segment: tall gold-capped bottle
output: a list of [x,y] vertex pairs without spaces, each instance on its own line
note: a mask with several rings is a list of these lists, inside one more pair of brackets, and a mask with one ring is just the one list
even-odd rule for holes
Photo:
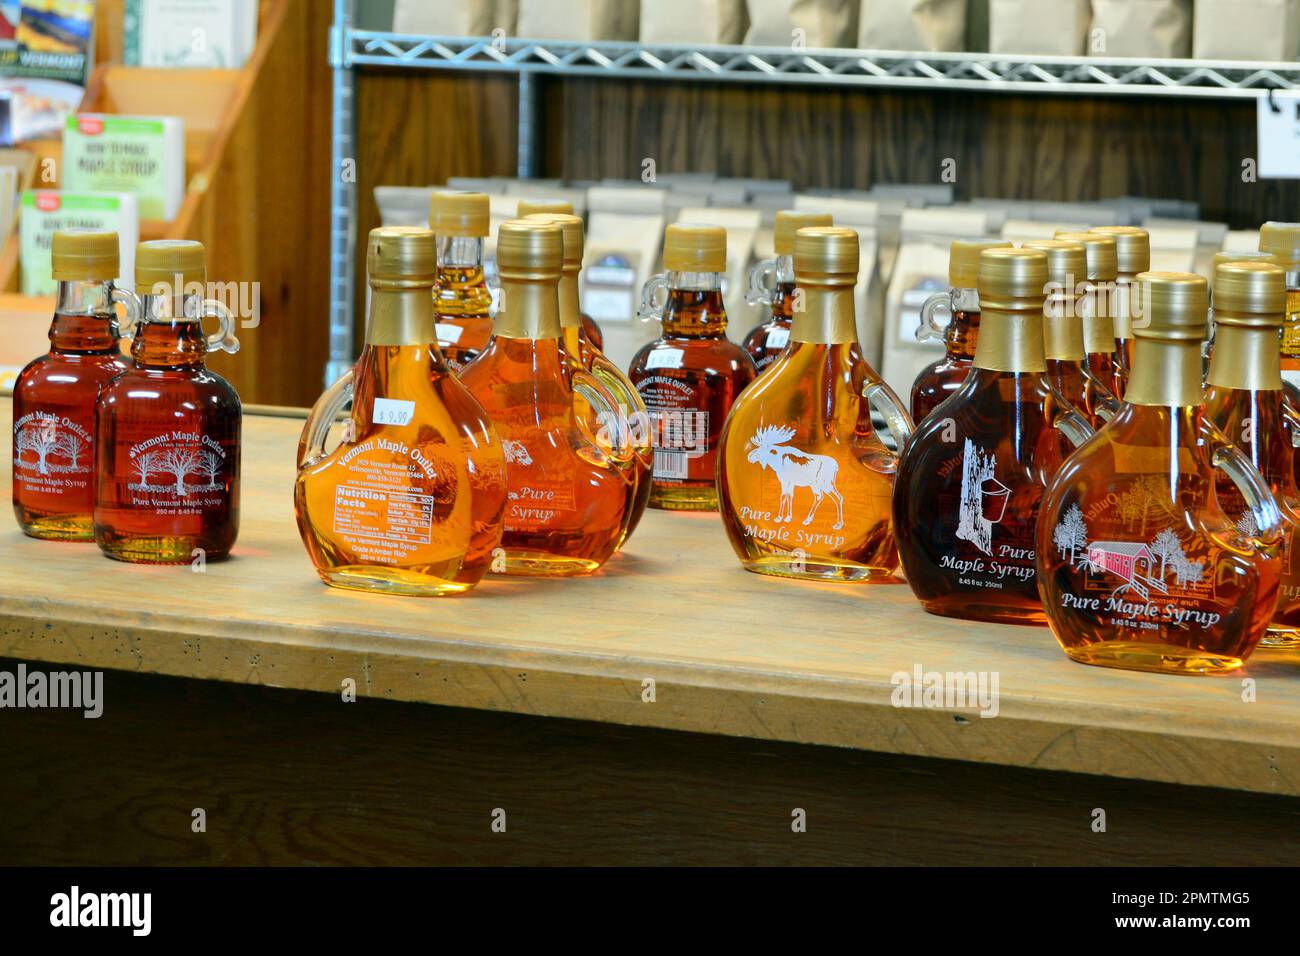
[[794,313],[789,345],[759,379],[743,392],[729,414],[721,437],[717,480],[720,510],[729,539],[746,570],[781,576],[836,581],[870,581],[891,579],[899,566],[892,527],[891,498],[898,457],[880,439],[871,421],[871,400],[876,399],[899,449],[912,433],[912,423],[898,398],[866,361],[858,344],[853,295],[860,261],[857,232],[832,226],[800,228],[794,240],[794,275],[804,306]]
[[721,226],[679,223],[666,227],[663,263],[668,273],[651,278],[643,289],[640,318],[659,318],[664,335],[643,347],[632,360],[628,375],[644,399],[650,416],[655,454],[650,506],[674,510],[717,510],[716,474],[718,441],[728,412],[739,394],[758,374],[748,353],[726,338],[727,317],[722,295],[722,276],[726,268],[726,232]]
[[[555,199],[522,199],[517,203],[516,218],[523,219],[536,215],[574,215],[574,208],[571,202]],[[579,302],[579,314],[581,325],[580,337],[584,343],[598,350],[603,350],[603,333],[596,321],[587,314],[581,311]],[[577,295],[577,281],[575,276],[575,295]],[[578,267],[580,272],[582,264],[580,260]]]
[[563,234],[560,226],[551,221],[513,220],[503,223],[498,232],[497,260],[502,290],[493,336],[486,349],[461,372],[461,380],[482,404],[498,431],[505,451],[508,494],[501,558],[493,563],[493,571],[508,574],[548,576],[587,574],[603,565],[623,542],[636,491],[635,461],[625,427],[591,431],[583,403],[603,422],[617,422],[623,417],[615,397],[564,350],[558,293],[563,267]]
[[980,339],[970,374],[953,396],[921,423],[902,454],[892,502],[900,560],[912,590],[927,611],[947,616],[1011,623],[1043,623],[1044,617],[1036,583],[1034,529],[1044,489],[1064,457],[1060,433],[1079,445],[1093,433],[1084,418],[1047,380],[1043,341],[1043,309],[1048,276],[1046,254],[1033,249],[995,248],[981,252],[978,281],[981,309]]
[[[1210,277],[1210,290],[1209,331],[1203,350],[1207,375],[1210,357],[1212,353],[1215,336],[1214,309],[1214,279],[1220,265],[1233,262],[1264,262],[1277,265],[1278,261],[1276,254],[1265,252],[1237,252],[1219,251],[1214,254]],[[1300,466],[1300,457],[1296,463]]]
[[[914,380],[910,398],[911,417],[918,423],[959,388],[970,370],[977,347],[980,321],[980,305],[977,285],[980,255],[985,248],[1011,248],[1011,243],[1003,240],[959,239],[951,242],[948,272],[951,290],[930,296],[922,305],[920,326],[917,331],[917,340],[943,339],[946,355],[923,369]],[[947,309],[950,317],[946,327],[941,327],[935,321],[935,315],[939,308]]]
[[[1239,668],[1267,629],[1277,598],[1281,517],[1267,484],[1247,459],[1209,419],[1202,401],[1201,346],[1206,327],[1207,285],[1204,277],[1180,273],[1143,273],[1134,310],[1136,340],[1132,373],[1121,410],[1089,442],[1070,456],[1049,487],[1041,511],[1037,536],[1039,583],[1050,627],[1066,653],[1078,662],[1124,668],[1181,673],[1217,673]],[[1220,471],[1232,481],[1244,499],[1253,525],[1248,531],[1221,509],[1214,489]]]
[[1116,372],[1112,392],[1121,399],[1132,367],[1134,345],[1133,326],[1134,297],[1136,292],[1136,277],[1150,269],[1150,238],[1147,230],[1130,226],[1102,226],[1092,228],[1091,232],[1112,237],[1116,240],[1117,271],[1113,314],[1116,340]]
[[1048,263],[1049,288],[1044,307],[1044,344],[1047,376],[1052,385],[1080,411],[1095,429],[1118,410],[1118,403],[1109,390],[1110,382],[1097,378],[1089,364],[1085,345],[1082,308],[1086,291],[1081,296],[1080,289],[1086,289],[1086,252],[1083,243],[1054,239],[1026,242],[1023,247],[1044,252]]
[[429,223],[438,240],[438,270],[433,293],[439,350],[452,369],[459,370],[485,347],[492,334],[490,311],[492,300],[484,269],[484,241],[490,232],[490,201],[487,194],[447,190],[435,192],[431,198]]
[[549,213],[534,213],[522,218],[553,222],[561,227],[563,240],[563,270],[559,285],[559,306],[564,350],[580,367],[595,376],[617,402],[621,417],[616,422],[600,422],[594,409],[583,400],[580,404],[592,418],[596,428],[623,428],[634,452],[632,477],[636,484],[632,505],[627,511],[624,539],[631,534],[641,519],[649,499],[653,458],[650,425],[645,404],[625,373],[605,356],[584,331],[580,309],[578,276],[582,265],[584,250],[584,230],[581,218],[571,214]]
[[759,372],[771,365],[782,352],[790,340],[795,292],[794,259],[795,235],[800,228],[833,225],[830,214],[787,210],[776,213],[774,229],[774,258],[757,262],[749,273],[746,300],[750,305],[767,305],[770,309],[769,317],[750,330],[743,344]]
[[[433,596],[462,592],[476,585],[488,570],[501,541],[506,491],[503,447],[484,410],[448,367],[437,346],[432,293],[437,265],[434,233],[413,227],[383,227],[370,231],[366,261],[372,293],[364,348],[353,369],[323,393],[308,417],[299,446],[299,469],[294,491],[297,521],[307,552],[322,580],[335,587],[418,596]],[[327,452],[326,441],[332,424],[349,400],[353,405],[339,445]]]
[[[1286,397],[1281,378],[1278,342],[1285,306],[1285,272],[1269,262],[1220,262],[1214,275],[1214,306],[1217,334],[1205,391],[1206,416],[1236,445],[1262,475],[1277,502],[1283,518],[1282,570],[1277,608],[1262,645],[1291,645],[1300,643],[1300,555],[1297,551],[1297,533],[1300,529],[1300,496],[1294,475],[1295,443],[1300,437],[1300,417]],[[1233,483],[1221,475],[1216,483],[1218,502],[1245,532],[1254,532],[1254,520],[1244,499]]]
[[[1086,276],[1078,304],[1082,319],[1086,365],[1092,374],[1087,387],[1085,411],[1095,428],[1104,419],[1103,411],[1119,397],[1113,391],[1116,378],[1120,376],[1116,350],[1117,344],[1114,315],[1117,307],[1117,244],[1114,237],[1094,232],[1072,232],[1058,229],[1054,239],[1083,244],[1086,261]],[[1104,391],[1098,390],[1093,383],[1104,383]]]

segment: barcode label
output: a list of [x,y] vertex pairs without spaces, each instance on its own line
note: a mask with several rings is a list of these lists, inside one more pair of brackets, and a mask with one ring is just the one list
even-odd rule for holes
[[689,477],[688,464],[688,457],[685,452],[675,451],[668,451],[656,449],[654,453],[653,478],[685,479]]

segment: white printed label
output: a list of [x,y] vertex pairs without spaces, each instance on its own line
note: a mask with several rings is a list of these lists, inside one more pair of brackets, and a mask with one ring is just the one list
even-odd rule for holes
[[461,326],[449,323],[436,323],[436,334],[440,346],[453,344],[457,343],[464,330]]
[[790,330],[785,328],[779,328],[771,331],[768,336],[766,344],[770,348],[784,348],[788,343],[790,334]]
[[651,370],[663,368],[677,369],[682,367],[683,349],[667,348],[654,350],[647,359],[646,370]]
[[383,425],[406,426],[412,421],[414,414],[415,402],[407,400],[399,400],[384,398],[375,398],[372,419],[373,423]]
[[1257,104],[1258,175],[1262,178],[1300,178],[1300,93],[1275,91],[1270,95],[1259,95]]

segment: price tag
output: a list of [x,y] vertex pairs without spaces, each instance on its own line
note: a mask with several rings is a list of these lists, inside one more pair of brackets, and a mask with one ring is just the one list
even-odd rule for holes
[[767,346],[771,348],[783,348],[788,344],[791,330],[783,328],[777,328],[770,332],[767,339]]
[[385,398],[375,398],[372,420],[373,424],[403,426],[410,424],[414,416],[415,402],[406,400],[397,400]]
[[653,351],[648,357],[646,365],[647,370],[664,368],[679,369],[682,364],[683,350],[676,348],[664,348]]
[[1257,101],[1257,134],[1258,174],[1260,178],[1300,178],[1300,92],[1275,92],[1271,96],[1261,95]]
[[463,332],[463,327],[450,323],[436,323],[436,335],[440,346],[444,345],[455,344],[459,339]]

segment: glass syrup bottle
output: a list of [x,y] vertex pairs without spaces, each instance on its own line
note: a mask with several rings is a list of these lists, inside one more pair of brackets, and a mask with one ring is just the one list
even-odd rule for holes
[[1103,381],[1095,376],[1087,360],[1083,326],[1083,299],[1078,290],[1086,287],[1086,251],[1081,243],[1054,239],[1025,242],[1022,247],[1044,252],[1048,263],[1049,289],[1044,308],[1044,344],[1047,376],[1052,385],[1096,428],[1118,410],[1118,403],[1109,390],[1110,380]]
[[1293,223],[1270,221],[1261,226],[1258,248],[1261,252],[1273,254],[1286,275],[1286,303],[1281,348],[1281,366],[1284,371],[1295,372],[1300,370],[1300,223]]
[[[1203,277],[1181,273],[1141,274],[1134,309],[1136,339],[1132,372],[1120,412],[1060,468],[1043,501],[1037,535],[1039,582],[1050,627],[1067,655],[1078,662],[1130,669],[1179,673],[1218,673],[1240,668],[1268,627],[1277,600],[1281,516],[1266,483],[1232,441],[1213,425],[1202,402],[1201,347],[1206,328],[1207,286]],[[1222,510],[1214,490],[1220,472],[1241,492],[1254,526],[1249,531]]]
[[13,505],[19,527],[29,536],[53,540],[91,540],[93,536],[95,445],[95,403],[100,387],[127,368],[119,347],[119,333],[115,304],[123,302],[132,321],[137,309],[134,296],[113,286],[119,271],[119,241],[116,232],[73,229],[54,232],[51,249],[52,275],[57,282],[56,305],[49,333],[50,351],[29,363],[18,375],[13,389]]
[[1089,230],[1097,234],[1110,236],[1116,240],[1117,270],[1113,315],[1116,341],[1116,373],[1112,390],[1116,397],[1122,399],[1132,366],[1134,345],[1133,328],[1133,302],[1137,276],[1150,270],[1150,238],[1147,230],[1130,226],[1100,226]]
[[[522,199],[517,203],[516,218],[524,219],[534,215],[574,215],[574,208],[571,202],[555,199]],[[579,314],[582,341],[593,347],[598,351],[603,351],[603,333],[597,322],[590,316],[581,310],[579,304]],[[579,261],[579,272],[582,265]]]
[[848,228],[806,227],[799,230],[794,241],[795,282],[802,295],[802,308],[794,313],[789,345],[763,375],[740,395],[729,414],[721,437],[717,480],[720,510],[729,540],[746,570],[773,575],[831,581],[879,581],[892,579],[899,566],[892,525],[891,499],[898,458],[880,439],[871,421],[872,401],[877,401],[898,448],[905,447],[913,425],[899,399],[865,360],[858,342],[854,298],[859,262],[858,234]]
[[457,372],[485,347],[492,334],[491,304],[492,298],[484,270],[484,240],[490,233],[490,201],[487,194],[447,190],[434,192],[430,202],[429,226],[437,237],[438,253],[438,272],[433,294],[439,350],[448,364]]
[[754,362],[757,370],[761,372],[774,362],[789,342],[792,323],[795,283],[793,259],[795,235],[800,228],[832,225],[832,218],[829,214],[782,210],[776,213],[774,232],[775,258],[758,261],[749,273],[746,300],[750,305],[767,305],[770,309],[769,318],[754,327],[745,338],[743,346]]
[[894,523],[902,567],[916,597],[928,612],[965,619],[1031,624],[1045,621],[1036,582],[1034,528],[1044,490],[1065,457],[1060,434],[1079,445],[1093,433],[1085,420],[1047,380],[1043,341],[1043,316],[1048,260],[1041,250],[993,247],[981,253],[978,281],[981,309],[980,339],[970,374],[949,400],[919,425],[900,459],[893,500]]
[[[238,352],[234,315],[218,301],[204,299],[207,283],[204,245],[191,239],[141,242],[136,249],[135,280],[140,299],[139,317],[132,330],[132,365],[102,387],[96,409],[96,488],[94,518],[95,541],[106,556],[133,563],[172,564],[219,560],[228,555],[237,537],[239,524],[242,407],[236,391],[224,378],[206,368],[205,357],[210,351]],[[202,319],[217,318],[220,329],[205,337]]]
[[619,428],[593,433],[580,403],[586,402],[601,421],[616,422],[622,417],[615,397],[565,350],[560,322],[559,287],[563,265],[562,227],[550,221],[510,220],[498,231],[497,260],[502,290],[493,336],[487,347],[461,372],[461,379],[490,415],[504,446],[508,489],[501,559],[493,563],[493,572],[521,575],[552,576],[587,574],[601,567],[623,542],[636,491],[634,456],[626,432]]
[[1092,232],[1073,232],[1058,229],[1055,235],[1056,240],[1081,244],[1085,249],[1086,273],[1078,304],[1082,320],[1086,368],[1092,373],[1085,383],[1085,406],[1081,409],[1095,429],[1115,410],[1118,399],[1113,390],[1116,378],[1120,376],[1116,350],[1117,345],[1114,318],[1117,302],[1116,286],[1118,257],[1116,240],[1113,236]]
[[[922,305],[916,337],[920,341],[942,339],[945,344],[945,356],[922,369],[913,382],[910,399],[912,421],[918,423],[959,388],[970,370],[978,344],[980,309],[977,281],[980,253],[987,248],[1010,248],[1012,243],[1000,240],[962,239],[951,242],[948,272],[950,291],[929,296]],[[941,308],[948,310],[950,318],[946,326],[941,327],[935,321],[935,314]]]
[[[436,269],[436,246],[433,232],[413,227],[383,227],[370,231],[366,261],[372,293],[365,344],[354,368],[326,390],[311,411],[302,434],[294,496],[298,527],[309,556],[323,582],[339,588],[418,596],[436,596],[463,592],[475,586],[489,570],[501,541],[506,494],[504,449],[486,413],[450,368],[438,349],[432,298]],[[338,446],[325,450],[330,428],[349,400],[353,404]]]
[[1210,304],[1208,324],[1209,330],[1203,351],[1207,374],[1215,336],[1214,309],[1214,283],[1218,267],[1223,264],[1234,262],[1262,262],[1278,265],[1277,256],[1272,253],[1253,251],[1238,252],[1220,251],[1213,255],[1210,277]]
[[[748,353],[726,338],[726,316],[721,287],[726,265],[726,232],[721,226],[677,222],[666,227],[663,263],[668,272],[651,278],[643,289],[639,317],[660,319],[664,335],[642,347],[632,360],[628,374],[647,405],[655,451],[650,507],[674,510],[717,510],[716,464],[718,443],[726,416],[738,395],[758,374]],[[660,293],[667,294],[662,306],[659,302]]]
[[559,288],[559,304],[563,346],[568,356],[598,379],[617,402],[620,416],[615,422],[601,422],[595,409],[583,400],[579,402],[580,408],[596,431],[603,427],[624,430],[634,452],[632,477],[636,484],[631,507],[627,511],[623,541],[634,531],[644,513],[650,496],[653,451],[648,413],[640,396],[623,370],[609,360],[584,332],[580,314],[578,278],[584,254],[584,229],[582,219],[574,215],[555,213],[533,213],[521,218],[552,222],[561,227],[564,259]]
[[[1288,399],[1281,380],[1279,342],[1285,306],[1285,273],[1277,265],[1261,262],[1226,262],[1215,267],[1213,299],[1217,334],[1205,389],[1205,414],[1237,446],[1261,474],[1278,504],[1283,520],[1283,541],[1278,605],[1261,645],[1284,646],[1300,644],[1300,554],[1297,549],[1300,526],[1300,496],[1294,474],[1295,440],[1300,437],[1300,416]],[[1247,533],[1254,531],[1250,509],[1231,481],[1220,476],[1216,482],[1217,497],[1225,512]]]

